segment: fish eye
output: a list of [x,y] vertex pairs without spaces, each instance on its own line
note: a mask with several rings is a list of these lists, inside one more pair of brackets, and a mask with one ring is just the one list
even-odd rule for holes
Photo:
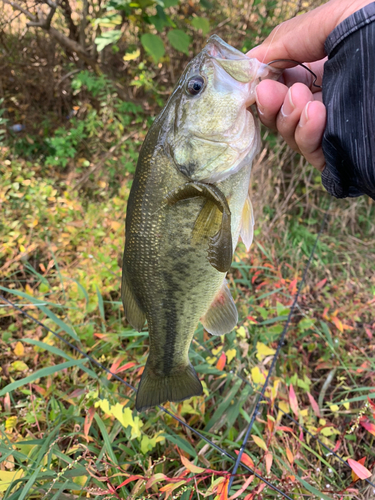
[[191,78],[187,83],[186,88],[187,93],[191,95],[191,96],[195,96],[199,94],[203,90],[205,85],[205,81],[203,77],[199,75],[196,75]]

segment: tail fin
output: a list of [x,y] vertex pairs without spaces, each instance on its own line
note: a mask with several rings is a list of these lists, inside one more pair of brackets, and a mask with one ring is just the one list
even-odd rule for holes
[[194,396],[202,395],[203,389],[202,385],[192,365],[189,363],[185,369],[176,374],[162,377],[154,375],[147,364],[146,364],[137,393],[136,402],[136,407],[137,411],[141,411],[168,401],[178,402]]

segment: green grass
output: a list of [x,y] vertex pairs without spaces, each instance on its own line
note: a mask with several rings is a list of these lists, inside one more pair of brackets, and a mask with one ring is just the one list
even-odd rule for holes
[[[168,498],[169,493],[184,499],[207,495],[219,499],[233,464],[198,436],[158,409],[139,414],[134,409],[134,392],[96,367],[42,328],[5,305],[0,308],[2,331],[1,345],[0,490],[4,499],[70,498],[103,495],[112,498]],[[352,484],[351,471],[287,417],[288,413],[345,460],[366,458],[367,468],[374,462],[373,435],[358,422],[361,415],[372,423],[371,406],[366,407],[367,397],[374,398],[373,314],[374,285],[371,247],[352,240],[349,235],[365,243],[372,238],[372,225],[365,220],[374,209],[367,199],[332,202],[328,226],[322,236],[271,383],[272,390],[267,392],[273,403],[263,404],[245,451],[258,472],[293,498],[333,498],[339,491],[346,498],[364,498],[364,482]],[[69,191],[64,180],[53,180],[37,166],[25,170],[23,161],[14,159],[1,181],[7,202],[1,217],[3,245],[1,293],[48,326],[114,371],[126,367],[118,374],[136,387],[147,356],[147,332],[136,333],[124,321],[119,297],[125,210],[131,181],[125,179],[114,195],[102,173],[98,196],[83,198],[78,191]],[[320,197],[320,209],[328,204],[317,183],[308,187],[306,207],[299,203],[267,233],[267,226],[281,207],[278,200],[272,205],[256,205],[258,234],[249,255],[239,245],[230,279],[240,318],[237,330],[221,338],[210,337],[199,327],[189,355],[205,386],[204,395],[179,404],[165,405],[170,411],[234,456],[240,445],[264,377],[272,359],[272,351],[283,328],[297,284],[310,253],[323,212],[309,207]],[[358,223],[353,234],[348,223],[342,230],[342,219],[352,204],[356,206]],[[250,474],[240,467],[231,494],[241,487]],[[255,478],[238,498],[260,491],[262,482]],[[189,472],[189,462],[182,463],[181,453],[203,470]],[[294,412],[290,405],[290,386],[296,393]],[[258,494],[279,498],[269,487]],[[225,366],[216,366],[222,352],[227,354]],[[321,403],[319,416],[308,394]],[[273,464],[268,473],[265,455]]]

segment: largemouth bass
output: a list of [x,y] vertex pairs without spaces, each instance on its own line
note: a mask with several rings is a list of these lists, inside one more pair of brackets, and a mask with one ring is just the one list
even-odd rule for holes
[[150,342],[149,354],[137,393],[136,406],[138,411],[169,401],[177,402],[202,393],[202,385],[188,358],[189,347],[199,320],[210,334],[221,335],[230,332],[235,326],[238,319],[236,307],[225,279],[240,234],[248,249],[252,241],[254,220],[248,190],[252,161],[258,150],[259,132],[253,116],[247,109],[255,101],[254,90],[260,78],[269,77],[275,70],[243,55],[213,34],[204,48],[188,65],[164,108],[155,120],[146,137],[140,153],[127,208],[125,249],[123,258],[122,297],[126,319],[139,332],[147,320]]

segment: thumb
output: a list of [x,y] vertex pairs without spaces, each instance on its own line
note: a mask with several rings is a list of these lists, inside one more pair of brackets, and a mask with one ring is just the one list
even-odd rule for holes
[[[339,8],[339,2],[332,0],[331,1],[307,13],[298,16],[284,22],[275,28],[262,44],[256,47],[247,53],[248,56],[256,58],[262,62],[266,63],[276,59],[284,58],[297,60],[300,62],[309,62],[321,59],[325,56],[324,45],[325,41],[329,34],[335,27],[342,14],[342,9]],[[286,67],[289,64],[284,63]]]

